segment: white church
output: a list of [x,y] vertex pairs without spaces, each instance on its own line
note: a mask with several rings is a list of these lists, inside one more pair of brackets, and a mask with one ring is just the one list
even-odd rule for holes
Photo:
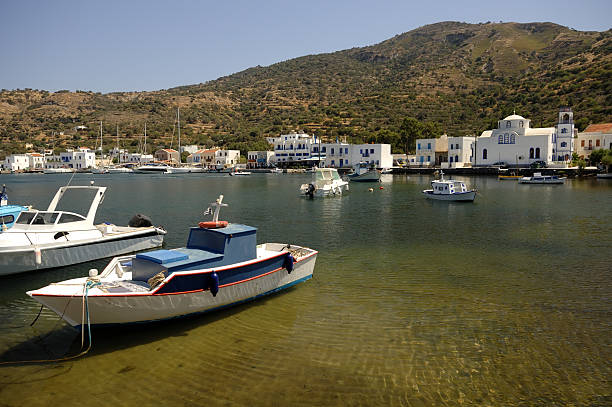
[[543,161],[548,165],[557,164],[566,164],[570,161],[574,147],[574,136],[576,131],[573,120],[573,113],[570,108],[561,108],[558,117],[558,122],[555,127],[543,128],[530,128],[530,120],[515,114],[498,121],[498,129],[484,131],[476,140],[476,157],[474,161],[474,166],[486,166],[501,163],[511,166],[528,167],[532,162]]

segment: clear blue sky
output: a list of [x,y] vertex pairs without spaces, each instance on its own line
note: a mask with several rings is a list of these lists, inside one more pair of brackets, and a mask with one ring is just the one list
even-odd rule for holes
[[373,44],[424,25],[447,20],[475,23],[488,21],[521,22],[549,21],[579,30],[605,31],[611,28],[612,0],[585,0],[581,1],[553,0],[520,0],[501,2],[486,0],[435,0],[414,2],[409,0],[357,0],[247,1],[241,0],[209,1],[178,0],[174,1],[142,0],[0,0],[0,88],[10,89],[23,88],[43,89],[53,91],[63,89],[101,91],[154,90],[204,82],[258,65],[264,66],[304,55],[330,52]]

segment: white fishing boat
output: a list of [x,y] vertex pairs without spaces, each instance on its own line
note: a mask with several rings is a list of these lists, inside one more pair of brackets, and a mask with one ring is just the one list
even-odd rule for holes
[[424,190],[422,191],[426,198],[435,200],[454,201],[474,201],[476,193],[476,190],[468,190],[464,182],[450,179],[445,181],[443,172],[440,172],[440,179],[431,182],[432,189]]
[[312,183],[306,184],[302,184],[300,187],[300,195],[310,197],[321,197],[339,195],[349,190],[349,183],[341,179],[336,169],[332,168],[316,168],[313,175],[313,179]]
[[271,169],[270,172],[276,174],[282,174],[284,172],[282,168],[275,167]]
[[353,173],[349,174],[348,175],[349,180],[355,182],[380,182],[381,172],[373,166],[366,162],[360,162],[353,167]]
[[[90,186],[66,186],[59,189],[46,211],[31,209],[21,212],[12,228],[0,234],[0,276],[30,271],[64,266],[156,247],[162,244],[165,230],[151,225],[149,218],[136,215],[130,222],[130,226],[118,226],[107,223],[95,225],[94,220],[98,207],[103,199],[107,187]],[[61,202],[83,200],[86,194],[91,201],[86,215],[56,209],[67,190],[71,192]]]
[[518,182],[522,184],[563,184],[565,181],[565,177],[560,177],[553,175],[543,175],[537,171],[533,176],[528,176],[520,178]]
[[230,176],[244,176],[251,175],[252,173],[248,171],[237,170],[229,173]]
[[29,296],[60,315],[66,322],[73,326],[94,325],[108,325],[151,322],[212,311],[259,298],[285,289],[312,278],[317,254],[315,250],[287,243],[271,243],[257,244],[255,227],[218,221],[219,208],[224,205],[221,197],[212,205],[216,206],[213,222],[201,222],[198,226],[190,229],[186,247],[169,250],[161,250],[114,258],[98,276],[97,270],[89,270],[89,276],[54,283],[42,288],[27,292]]

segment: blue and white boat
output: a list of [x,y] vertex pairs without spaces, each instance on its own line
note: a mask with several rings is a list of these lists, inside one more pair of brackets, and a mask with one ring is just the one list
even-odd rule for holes
[[6,193],[6,185],[2,185],[2,191],[0,194],[0,232],[5,231],[12,227],[19,214],[23,211],[27,211],[29,208],[24,206],[18,205],[8,205],[8,197]]
[[29,296],[55,312],[74,327],[87,324],[83,311],[83,303],[87,303],[89,323],[93,325],[108,325],[151,322],[212,311],[258,298],[287,288],[312,278],[317,254],[316,250],[284,243],[256,244],[256,228],[245,225],[218,221],[219,208],[224,205],[221,197],[212,205],[216,206],[213,222],[201,222],[198,227],[191,227],[186,247],[169,250],[161,250],[114,258],[98,276],[97,270],[90,270],[89,276],[55,283],[39,289],[27,292]]
[[450,179],[446,180],[444,178],[444,174],[440,172],[441,176],[439,180],[435,180],[431,182],[432,189],[424,190],[422,192],[427,199],[450,201],[467,201],[471,202],[474,201],[476,194],[476,190],[468,190],[464,182]]

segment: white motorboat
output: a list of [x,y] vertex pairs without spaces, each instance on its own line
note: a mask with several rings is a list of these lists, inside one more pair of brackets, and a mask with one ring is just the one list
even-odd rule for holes
[[132,173],[133,171],[132,169],[127,167],[121,166],[116,166],[108,168],[108,172],[111,173]]
[[167,173],[171,173],[172,167],[164,164],[154,163],[150,163],[152,164],[147,164],[134,168],[132,172],[142,174],[146,173],[148,174],[155,173],[159,173],[163,174]]
[[[90,186],[66,186],[59,189],[46,211],[30,209],[20,213],[12,228],[0,234],[0,276],[20,273],[27,271],[59,267],[161,246],[165,230],[152,226],[148,218],[137,215],[130,222],[130,226],[118,226],[107,223],[94,225],[94,220],[98,207],[103,199],[106,187]],[[86,215],[61,210],[57,210],[58,204],[68,190],[70,194],[61,202],[78,200],[88,193],[91,202]]]
[[596,178],[601,179],[612,179],[612,173],[598,173],[596,176]]
[[271,169],[270,172],[276,174],[282,174],[284,172],[283,169],[276,167],[275,167]]
[[221,195],[215,204],[215,214],[212,222],[201,222],[198,226],[190,229],[186,247],[169,250],[161,250],[114,258],[98,276],[97,270],[89,270],[89,276],[54,283],[42,288],[27,292],[29,296],[55,312],[71,325],[83,327],[88,322],[92,325],[108,325],[151,322],[212,311],[248,301],[285,289],[312,278],[317,254],[316,250],[284,243],[266,243],[257,245],[255,227],[218,221],[219,208],[223,205]]
[[316,168],[313,177],[313,182],[308,184],[302,184],[300,187],[300,195],[310,197],[321,197],[338,195],[342,195],[342,193],[349,190],[349,183],[341,179],[336,169],[332,168]]
[[366,162],[360,162],[353,167],[353,173],[347,175],[350,181],[359,182],[380,182],[381,172],[373,166]]
[[44,174],[49,174],[66,173],[70,173],[75,172],[75,170],[71,168],[65,168],[61,167],[59,168],[45,168],[43,171]]
[[238,170],[239,171],[234,171],[229,173],[230,176],[244,176],[251,175],[252,173],[248,171],[244,171]]
[[91,171],[94,174],[106,174],[110,172],[108,167],[102,167],[100,168],[92,168]]
[[429,199],[449,201],[474,201],[476,193],[476,190],[468,190],[464,182],[450,179],[445,181],[444,174],[440,172],[441,178],[438,180],[431,181],[432,189],[424,190],[421,192]]
[[560,177],[552,175],[543,175],[539,172],[535,172],[530,178],[529,176],[520,178],[518,182],[522,184],[563,184],[565,181],[565,177]]

